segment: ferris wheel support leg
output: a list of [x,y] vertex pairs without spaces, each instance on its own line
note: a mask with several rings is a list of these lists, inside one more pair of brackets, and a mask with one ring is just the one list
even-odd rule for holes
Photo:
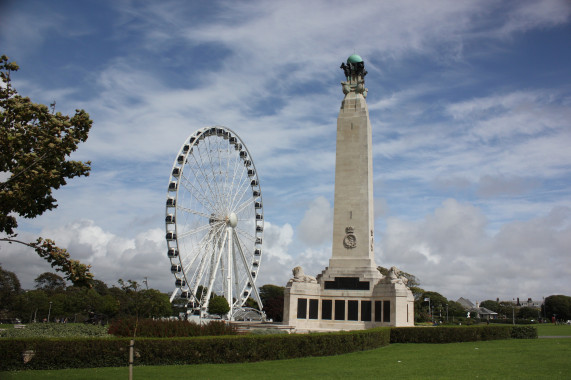
[[229,320],[232,320],[233,310],[233,299],[232,282],[233,276],[231,263],[233,262],[233,246],[232,242],[233,232],[233,228],[229,226],[226,231],[227,249],[227,260],[226,287],[226,299],[230,308],[230,309],[227,315]]
[[168,302],[172,303],[173,300],[180,289],[179,288],[175,288],[170,297],[170,301]]
[[244,266],[248,275],[249,280],[252,285],[254,294],[254,297],[259,306],[260,310],[261,312],[263,308],[263,306],[257,287],[255,286],[255,282],[249,270],[248,269],[247,261],[245,256],[240,245],[239,240],[235,231],[233,231],[234,233],[234,239],[236,247],[237,247]]
[[222,238],[222,243],[221,247],[220,247],[216,258],[216,262],[214,264],[214,269],[215,270],[211,271],[206,297],[206,302],[202,304],[201,312],[201,316],[207,309],[211,294],[212,294],[212,290],[217,273],[223,251],[225,247],[226,239]]

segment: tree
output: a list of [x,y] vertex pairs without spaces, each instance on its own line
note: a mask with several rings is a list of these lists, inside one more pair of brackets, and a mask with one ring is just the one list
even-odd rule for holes
[[524,306],[518,309],[516,316],[518,319],[537,320],[540,316],[540,309],[538,308]]
[[558,320],[571,320],[571,297],[563,295],[551,295],[545,299],[544,306],[545,310],[545,314],[548,319],[554,316]]
[[14,305],[17,297],[21,291],[21,285],[19,280],[16,274],[12,272],[3,269],[0,264],[0,314],[7,316],[11,315],[14,308]]
[[[446,313],[446,305],[450,303],[445,297],[440,294],[436,292],[431,291],[427,291],[422,293],[421,297],[415,301],[415,318],[421,321],[426,321],[435,320],[439,318]],[[432,310],[429,309],[429,305],[430,307]],[[429,299],[430,301],[426,300]]]
[[221,296],[216,296],[211,299],[210,300],[208,306],[208,313],[221,316],[225,315],[230,311],[230,307],[225,297]]
[[0,58],[0,77],[2,81],[0,88],[0,171],[9,174],[8,179],[0,184],[0,233],[5,233],[7,237],[0,238],[0,241],[23,244],[32,248],[55,268],[64,273],[66,279],[77,285],[87,285],[92,278],[89,267],[76,260],[72,260],[67,250],[57,247],[52,240],[40,238],[33,242],[26,242],[16,239],[17,217],[33,218],[57,207],[57,202],[52,192],[66,184],[67,179],[89,175],[90,162],[73,161],[67,158],[77,149],[79,143],[86,141],[92,122],[85,110],[77,110],[73,118],[55,111],[55,101],[51,112],[46,105],[33,103],[29,98],[20,96],[11,84],[11,74],[20,68],[3,54]]
[[172,308],[171,304],[169,300],[169,296],[155,289],[147,289],[139,291],[139,301],[141,304],[142,316],[147,317],[163,317],[172,315]]
[[284,287],[268,284],[260,287],[260,296],[263,306],[263,310],[266,314],[266,316],[276,322],[280,322],[283,320],[284,302]]
[[54,273],[49,272],[45,272],[38,276],[34,281],[36,283],[35,288],[38,289],[43,290],[49,293],[60,292],[66,289],[66,285],[65,280],[60,276]]

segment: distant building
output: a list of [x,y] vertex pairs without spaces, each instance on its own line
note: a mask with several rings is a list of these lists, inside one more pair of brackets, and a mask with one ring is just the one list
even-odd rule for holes
[[466,311],[470,312],[470,316],[475,318],[484,319],[497,319],[498,313],[492,311],[484,307],[480,307],[478,301],[475,305],[469,300],[461,297],[456,301],[463,306]]
[[498,302],[506,304],[512,304],[518,307],[524,307],[541,308],[543,301],[533,301],[532,298],[528,298],[527,301],[520,301],[519,297],[516,299],[501,301],[498,300]]
[[463,306],[466,310],[468,310],[475,307],[475,305],[469,300],[461,297],[455,302],[457,302]]

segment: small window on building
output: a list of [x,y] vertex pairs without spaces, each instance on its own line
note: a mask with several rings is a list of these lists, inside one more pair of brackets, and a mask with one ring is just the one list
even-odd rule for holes
[[375,301],[375,322],[382,322],[382,301]]
[[348,303],[348,320],[357,321],[358,319],[358,304],[359,302],[355,300],[349,300]]
[[320,317],[324,320],[331,320],[332,318],[332,300],[322,300],[322,312],[321,310],[322,316]]
[[383,301],[383,322],[390,322],[391,308],[390,301]]
[[318,307],[319,301],[316,299],[310,299],[309,302],[309,319],[318,319]]
[[371,321],[372,310],[371,305],[371,301],[361,301],[361,321]]
[[297,318],[300,319],[306,319],[307,317],[307,299],[303,298],[299,298],[298,301],[297,314]]
[[335,300],[335,320],[345,320],[345,300]]

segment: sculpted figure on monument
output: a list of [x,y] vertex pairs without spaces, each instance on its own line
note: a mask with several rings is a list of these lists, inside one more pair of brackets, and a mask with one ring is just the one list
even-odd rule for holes
[[384,278],[384,282],[387,283],[398,283],[406,286],[408,282],[407,278],[401,275],[401,271],[396,267],[394,266],[390,268],[388,275]]
[[317,283],[317,281],[315,277],[308,275],[304,274],[304,272],[301,266],[296,266],[292,271],[294,276],[293,278],[289,280],[288,285],[289,285],[293,282],[313,283]]

